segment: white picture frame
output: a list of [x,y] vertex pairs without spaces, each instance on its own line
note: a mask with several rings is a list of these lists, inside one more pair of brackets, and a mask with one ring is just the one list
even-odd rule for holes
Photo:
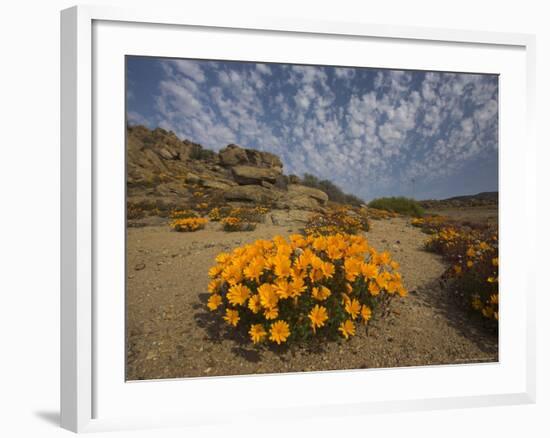
[[[322,381],[328,392],[339,387],[355,387],[366,376],[382,383],[389,372],[396,381],[462,378],[489,373],[500,376],[477,392],[465,387],[448,394],[442,389],[419,397],[419,392],[395,389],[388,398],[356,396],[352,399],[335,393],[332,404],[314,393],[315,400],[304,398],[277,410],[293,418],[308,417],[312,415],[360,415],[365,413],[529,403],[535,401],[535,346],[534,273],[531,267],[514,258],[513,249],[531,250],[535,245],[535,209],[513,209],[510,201],[518,199],[535,206],[534,74],[535,38],[531,35],[482,32],[379,25],[363,23],[319,22],[295,17],[286,19],[240,15],[240,19],[220,17],[213,14],[201,16],[185,11],[167,11],[156,8],[141,10],[79,5],[61,12],[61,386],[61,426],[75,432],[201,424],[209,421],[201,407],[200,394],[211,394],[219,387],[248,394],[251,384],[258,388],[265,384],[306,389]],[[527,239],[521,242],[510,233],[507,241],[509,252],[503,251],[501,264],[503,283],[521,290],[508,303],[520,310],[511,346],[501,344],[504,358],[490,370],[486,364],[448,367],[422,367],[410,371],[376,370],[376,375],[367,371],[296,374],[279,378],[275,376],[258,376],[198,379],[187,379],[187,393],[196,396],[196,411],[183,404],[168,405],[181,390],[181,381],[125,383],[119,374],[105,375],[106,361],[116,362],[116,370],[124,363],[124,357],[109,355],[121,346],[107,347],[103,331],[107,326],[116,333],[115,341],[123,337],[123,316],[116,312],[121,301],[113,302],[112,315],[103,312],[105,300],[97,301],[98,287],[112,282],[111,295],[124,294],[118,283],[101,269],[106,247],[99,242],[106,234],[97,206],[103,202],[117,203],[116,193],[109,199],[102,187],[108,175],[121,175],[119,155],[97,154],[97,144],[105,139],[109,130],[97,128],[103,117],[101,96],[96,94],[106,63],[94,63],[104,55],[118,57],[126,50],[116,25],[128,27],[121,32],[132,32],[134,44],[143,44],[143,51],[159,50],[158,55],[164,55],[170,44],[160,45],[148,36],[146,45],[139,37],[140,27],[159,34],[184,29],[205,34],[232,30],[251,41],[266,33],[275,39],[283,36],[306,37],[344,39],[406,45],[428,51],[452,45],[463,52],[462,57],[480,50],[502,53],[502,65],[509,65],[508,97],[503,100],[501,125],[507,121],[506,115],[520,116],[513,130],[501,129],[503,144],[521,140],[522,150],[507,149],[501,161],[501,231],[511,230],[518,220],[525,221]],[[229,421],[237,415],[269,420],[276,413],[251,409],[252,405],[216,416],[218,422]],[[501,337],[511,333],[506,325],[510,315],[504,302],[501,314]],[[470,71],[475,67],[463,68],[459,57],[447,64],[451,70]],[[132,401],[126,411],[115,411],[123,396]],[[163,398],[167,402],[139,407],[141,400]],[[519,161],[521,165],[511,182],[510,168]],[[507,276],[505,269],[513,264],[516,272]],[[513,384],[499,386],[507,375]],[[117,101],[115,118],[120,116],[121,103]],[[112,95],[115,100],[124,92],[119,88]],[[114,249],[111,256],[120,258],[120,251]],[[107,37],[111,47],[107,55],[105,41]],[[404,67],[404,62],[394,62],[394,67]],[[115,379],[119,389],[109,389]],[[487,63],[478,71],[491,70]],[[109,86],[119,86],[122,77]],[[511,110],[512,99],[519,107]],[[382,57],[376,66],[385,66]],[[510,370],[499,374],[510,363]],[[105,394],[113,401],[109,407]],[[480,64],[492,60],[477,59]]]

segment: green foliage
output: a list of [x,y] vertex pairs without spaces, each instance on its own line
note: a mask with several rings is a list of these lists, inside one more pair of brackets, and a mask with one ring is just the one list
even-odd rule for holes
[[371,208],[390,211],[404,215],[419,217],[424,215],[425,211],[416,200],[404,197],[383,197],[372,200],[368,205]]
[[211,160],[215,158],[216,154],[213,150],[205,149],[201,146],[197,144],[193,144],[190,153],[190,158],[196,160],[200,160],[207,161]]
[[304,185],[321,190],[326,193],[331,201],[342,204],[349,204],[355,206],[359,206],[365,203],[364,201],[356,196],[345,193],[342,189],[332,182],[328,180],[321,180],[315,176],[307,173],[305,173],[301,182]]

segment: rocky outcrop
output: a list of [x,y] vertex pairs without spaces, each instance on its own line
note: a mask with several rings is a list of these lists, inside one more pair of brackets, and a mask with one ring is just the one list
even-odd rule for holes
[[244,185],[232,187],[224,193],[224,196],[227,201],[231,201],[252,202],[260,204],[270,204],[279,199],[280,195],[278,192],[261,186],[251,185]]
[[262,184],[263,181],[273,184],[276,182],[277,177],[281,174],[281,170],[277,168],[259,167],[248,165],[239,165],[232,167],[233,179],[239,184],[247,185],[250,184]]
[[308,221],[311,216],[311,212],[303,210],[297,209],[292,209],[288,210],[274,210],[268,215],[270,220],[272,224],[276,225],[285,226],[291,226],[297,224],[301,224],[305,225]]
[[230,144],[219,151],[219,155],[220,161],[223,166],[230,167],[241,165],[249,165],[257,167],[261,167],[277,169],[279,174],[282,173],[283,163],[277,155],[267,152],[243,148],[234,144]]
[[297,197],[303,197],[301,196],[309,197],[320,202],[324,206],[328,201],[328,195],[324,192],[320,190],[302,185],[296,184],[291,184],[287,186],[288,193],[289,191],[290,196]]
[[328,201],[328,195],[320,190],[301,185],[299,177],[283,175],[283,164],[280,158],[273,153],[244,148],[234,144],[227,145],[217,153],[187,140],[180,140],[174,133],[158,128],[152,131],[142,126],[128,127],[127,144],[127,157],[128,179],[127,191],[129,204],[144,205],[144,200],[148,199],[154,202],[155,208],[168,209],[185,209],[201,203],[215,205],[220,202],[228,202],[260,204],[287,211],[313,211],[322,210]]

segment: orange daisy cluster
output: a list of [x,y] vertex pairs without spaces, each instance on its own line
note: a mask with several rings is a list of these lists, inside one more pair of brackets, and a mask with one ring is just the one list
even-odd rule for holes
[[286,239],[278,235],[270,240],[258,240],[253,243],[234,249],[231,253],[221,253],[216,258],[216,263],[209,271],[210,281],[208,288],[210,295],[207,306],[212,311],[219,312],[230,326],[245,328],[253,343],[268,342],[281,344],[294,340],[303,340],[315,336],[328,336],[339,335],[347,339],[355,335],[357,323],[368,323],[377,304],[387,297],[408,295],[399,272],[399,266],[387,252],[380,253],[370,246],[364,236],[345,234],[328,235],[293,235]]

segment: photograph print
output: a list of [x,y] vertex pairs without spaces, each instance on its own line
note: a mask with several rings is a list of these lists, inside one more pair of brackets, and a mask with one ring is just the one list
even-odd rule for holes
[[358,67],[126,56],[126,380],[138,380],[464,364],[498,362],[499,283],[498,231],[499,75]]

